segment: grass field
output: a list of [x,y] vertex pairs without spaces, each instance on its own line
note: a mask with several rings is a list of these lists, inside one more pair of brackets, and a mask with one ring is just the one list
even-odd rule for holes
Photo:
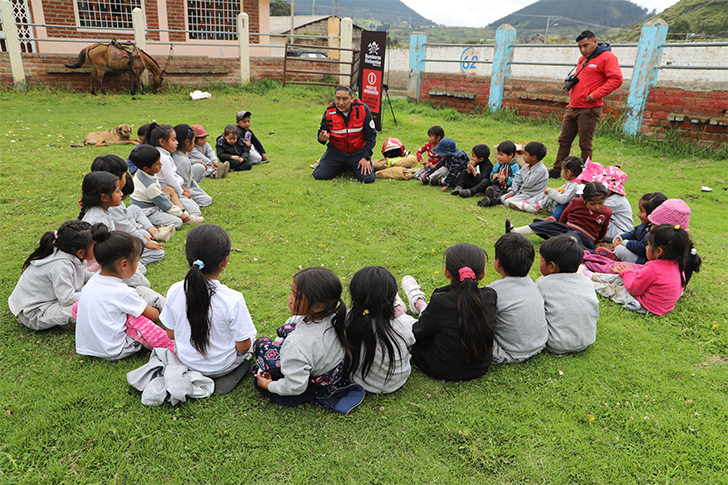
[[[69,148],[87,132],[110,128],[124,121],[137,127],[153,119],[165,123],[199,123],[217,135],[242,107],[253,112],[252,127],[268,150],[272,163],[201,184],[215,200],[204,212],[207,221],[228,229],[236,249],[221,281],[244,294],[260,336],[272,334],[288,315],[286,300],[292,275],[301,267],[325,265],[346,281],[360,268],[375,263],[389,268],[398,277],[414,274],[427,294],[447,283],[442,273],[444,249],[458,241],[479,244],[491,255],[507,214],[517,226],[529,222],[530,216],[500,207],[482,209],[471,199],[453,197],[412,181],[379,181],[365,187],[347,176],[330,182],[314,181],[309,167],[324,150],[314,139],[329,91],[280,88],[265,83],[245,90],[217,88],[210,100],[192,102],[183,90],[136,98],[36,90],[24,95],[0,91],[0,295],[0,483],[430,483],[669,484],[728,483],[728,304],[728,265],[726,217],[728,176],[726,161],[702,152],[682,154],[674,143],[650,146],[617,138],[604,129],[594,142],[598,162],[620,165],[630,176],[626,187],[634,208],[642,193],[659,190],[692,206],[691,234],[704,262],[674,311],[663,317],[634,315],[603,299],[596,343],[581,354],[560,356],[543,353],[522,364],[496,367],[476,381],[455,384],[430,379],[415,368],[407,385],[391,396],[370,395],[346,418],[311,405],[287,410],[260,398],[248,377],[233,393],[178,405],[148,408],[140,404],[140,394],[126,385],[125,374],[147,362],[142,355],[115,364],[75,354],[74,334],[62,331],[32,332],[16,322],[6,305],[23,263],[43,233],[78,215],[81,180],[95,156],[112,152],[126,158],[129,148]],[[546,163],[553,163],[559,129],[553,124],[489,116],[470,117],[395,100],[398,128],[386,115],[376,151],[387,136],[398,136],[411,151],[425,143],[427,127],[437,123],[467,151],[477,143],[544,141],[550,150]],[[185,275],[182,232],[166,245],[167,259],[148,268],[153,287],[162,292]],[[498,277],[489,265],[484,285]],[[702,184],[715,191],[700,192]]]

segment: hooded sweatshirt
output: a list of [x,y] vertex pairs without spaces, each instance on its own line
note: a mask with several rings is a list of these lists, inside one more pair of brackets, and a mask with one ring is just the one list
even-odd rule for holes
[[81,260],[74,255],[55,249],[53,253],[46,258],[32,261],[22,274],[14,290],[8,299],[8,306],[15,317],[22,311],[28,312],[58,302],[63,306],[70,306],[78,300],[83,286],[93,274],[87,271],[87,265],[85,260]]
[[[585,67],[583,67],[588,58],[581,56],[577,64],[576,71],[579,82],[569,91],[570,97],[569,105],[573,108],[587,108],[603,106],[604,102],[603,98],[622,85],[623,78],[618,59],[611,51],[611,44],[601,41]],[[594,102],[587,102],[586,98],[590,93],[594,99]]]

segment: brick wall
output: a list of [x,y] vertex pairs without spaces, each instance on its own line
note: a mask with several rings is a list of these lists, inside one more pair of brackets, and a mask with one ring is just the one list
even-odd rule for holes
[[[695,91],[676,89],[653,88],[648,97],[641,130],[645,135],[663,137],[665,129],[679,129],[682,137],[699,145],[718,147],[728,142],[728,91]],[[491,78],[480,76],[422,73],[420,87],[420,99],[428,101],[434,106],[452,108],[465,113],[480,113],[487,108]],[[503,106],[513,110],[520,116],[542,118],[561,118],[568,103],[568,94],[563,91],[561,82],[529,79],[511,79],[507,80],[504,90]],[[626,82],[605,99],[604,116],[616,121],[622,117],[625,110],[629,87]]]
[[[202,87],[207,84],[218,83],[236,84],[240,83],[239,60],[230,58],[215,59],[211,61],[208,57],[175,56],[170,60],[165,78],[164,84],[194,86]],[[59,86],[79,91],[90,91],[90,69],[88,61],[82,68],[76,70],[65,68],[64,64],[76,59],[65,55],[32,53],[23,55],[24,68],[28,85],[33,86]],[[281,81],[283,77],[283,58],[258,57],[250,59],[251,80],[270,79]],[[104,78],[104,88],[111,91],[117,90],[128,91],[131,84],[126,73],[109,71]],[[0,56],[0,86],[13,86],[13,82],[8,53],[2,52]],[[305,80],[321,82],[323,75],[295,74],[288,80]],[[303,69],[325,71],[331,69],[326,64],[310,65]],[[160,59],[161,66],[165,65],[167,59]]]
[[[46,25],[58,25],[78,27],[78,23],[75,11],[75,0],[43,0],[43,12]],[[76,29],[72,29],[53,27],[47,27],[47,38],[83,38],[85,39],[89,37],[88,31],[94,28],[84,28],[85,32],[80,32]],[[149,0],[142,2],[147,18],[148,28],[153,29],[159,29],[158,18],[157,2]],[[133,31],[117,31],[106,33],[103,31],[96,35],[102,38],[106,36],[112,37],[122,41],[134,41]],[[159,33],[156,32],[147,34],[147,40],[159,40]]]

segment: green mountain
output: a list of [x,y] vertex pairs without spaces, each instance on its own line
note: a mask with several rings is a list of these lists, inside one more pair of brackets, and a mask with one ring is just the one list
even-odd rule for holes
[[528,33],[544,33],[548,22],[550,33],[566,33],[570,35],[588,29],[598,34],[603,33],[615,28],[627,28],[635,23],[640,23],[648,19],[652,14],[646,9],[627,0],[540,0],[492,23],[488,27],[495,28],[505,23],[512,25],[519,33],[519,38]]
[[[359,19],[369,19],[377,22],[390,24],[409,23],[413,26],[431,25],[435,23],[422,16],[398,0],[369,0],[365,2],[358,0],[337,0],[338,12],[339,17],[349,17]],[[322,15],[337,14],[333,0],[294,0],[295,15]]]
[[[709,40],[728,39],[728,0],[683,0],[654,16],[663,19],[669,25],[668,40],[674,41],[685,40]],[[618,37],[619,41],[628,42],[635,41],[639,38],[643,21]]]

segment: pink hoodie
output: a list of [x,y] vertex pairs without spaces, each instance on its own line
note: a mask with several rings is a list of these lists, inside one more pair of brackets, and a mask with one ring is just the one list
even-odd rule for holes
[[673,310],[677,301],[683,293],[683,288],[681,284],[681,276],[677,261],[673,260],[650,260],[641,269],[629,268],[620,271],[626,290],[639,301],[646,310],[658,315],[663,315]]

